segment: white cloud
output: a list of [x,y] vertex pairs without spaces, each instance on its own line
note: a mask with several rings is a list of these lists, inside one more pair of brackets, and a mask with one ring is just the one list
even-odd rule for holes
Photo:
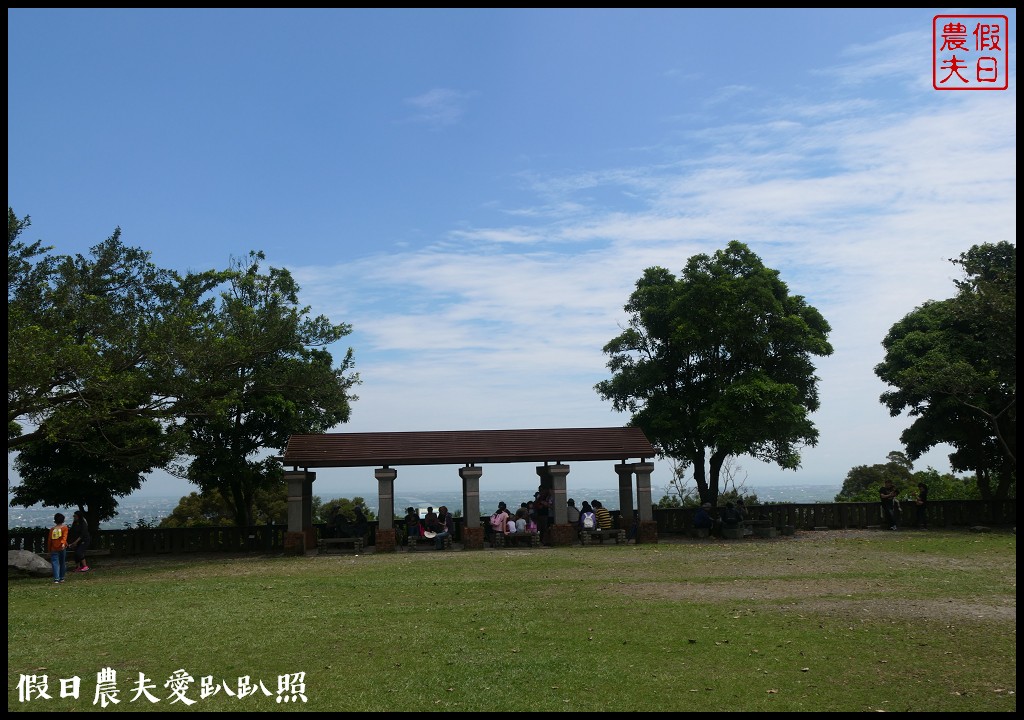
[[414,113],[408,120],[429,125],[438,128],[454,125],[460,121],[466,110],[465,106],[472,94],[461,92],[447,88],[434,88],[420,95],[408,98],[404,102],[414,108]]
[[[877,399],[884,388],[872,370],[882,358],[881,341],[891,324],[925,300],[952,295],[956,269],[947,261],[977,243],[1015,239],[1015,99],[1012,93],[963,93],[964,98],[921,94],[905,105],[854,96],[767,105],[760,122],[726,125],[688,133],[708,150],[678,162],[675,148],[665,147],[663,161],[646,166],[607,168],[566,175],[529,174],[539,204],[514,210],[515,224],[458,228],[431,248],[393,252],[330,268],[294,268],[305,295],[321,311],[355,324],[356,362],[365,382],[349,430],[405,430],[619,425],[626,421],[597,396],[592,385],[607,376],[602,346],[626,323],[622,308],[645,266],[663,265],[676,273],[695,252],[713,252],[734,239],[745,242],[830,321],[835,354],[819,362],[822,408],[815,418],[821,434],[819,447],[805,451],[804,470],[794,475],[742,458],[759,481],[838,483],[851,466],[878,462],[898,446],[907,418],[891,418]],[[840,85],[858,85],[870,78],[906,73],[905,39],[893,38],[880,46],[855,50],[851,66],[831,70]],[[461,97],[445,90],[420,97],[418,104],[442,117]],[[618,205],[587,196],[594,191],[629,199]],[[940,450],[923,461],[948,470]],[[859,61],[867,54],[875,59],[869,67]]]

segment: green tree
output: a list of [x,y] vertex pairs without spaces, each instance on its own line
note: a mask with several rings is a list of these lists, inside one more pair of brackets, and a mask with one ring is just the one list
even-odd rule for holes
[[332,526],[341,522],[352,523],[355,519],[354,510],[355,506],[362,506],[366,520],[373,520],[377,517],[366,505],[365,499],[359,495],[350,499],[343,497],[333,499],[322,504],[319,515],[319,521]]
[[[880,489],[887,478],[891,478],[899,492],[899,500],[904,501],[913,501],[917,494],[917,484],[923,482],[929,487],[929,500],[960,500],[981,499],[976,483],[970,477],[959,477],[950,473],[941,473],[930,467],[925,470],[911,472],[909,467],[898,463],[890,462],[868,466],[857,466],[848,472],[841,491],[835,498],[835,502],[878,502]],[[890,453],[891,457],[902,453]]]
[[[171,514],[161,520],[160,527],[236,526],[235,514],[232,508],[218,492],[205,493],[193,492],[181,498]],[[254,524],[266,524],[270,523],[282,525],[287,524],[287,483],[281,482],[272,487],[260,489],[255,495],[253,512]],[[314,523],[326,522],[323,518],[323,501],[315,494],[312,498],[312,514]]]
[[[122,244],[119,229],[84,256],[49,255],[40,242],[26,244],[19,238],[30,225],[30,218],[19,219],[9,207],[8,366],[8,451],[33,441],[76,442],[83,438],[95,439],[104,426],[143,418],[166,422],[182,411],[182,363],[203,350],[195,338],[195,321],[204,315],[210,301],[203,297],[224,278],[216,272],[181,275],[153,266],[147,252]],[[121,451],[111,444],[103,452],[110,459]],[[177,438],[173,432],[162,435],[164,443]]]
[[350,348],[337,368],[326,347],[352,332],[348,324],[332,324],[325,316],[309,317],[309,308],[298,306],[299,287],[286,269],[271,268],[265,273],[260,270],[264,255],[253,251],[246,260],[233,261],[229,283],[208,319],[205,333],[207,352],[197,357],[198,363],[189,369],[188,376],[201,388],[193,394],[204,401],[182,423],[189,436],[186,452],[193,459],[180,474],[199,486],[203,494],[219,493],[232,512],[236,525],[245,526],[254,524],[254,501],[259,490],[272,488],[282,481],[281,465],[267,451],[283,452],[290,434],[322,433],[350,418],[351,388],[358,383]]
[[[117,513],[118,500],[139,489],[147,473],[167,463],[171,458],[162,439],[163,429],[156,421],[144,418],[133,418],[119,423],[109,424],[74,442],[36,439],[21,445],[14,465],[22,481],[11,489],[10,505],[27,507],[37,504],[54,507],[74,506],[85,512],[91,529],[97,531],[100,523],[113,517]],[[108,457],[102,450],[109,446],[121,448],[118,453]],[[135,448],[135,454],[128,453],[127,448]]]
[[915,459],[931,448],[944,442],[955,448],[949,457],[954,472],[974,472],[982,498],[1004,499],[1015,493],[1016,399],[1015,349],[1016,246],[1004,242],[974,246],[952,262],[964,271],[965,278],[956,282],[957,294],[951,299],[925,302],[894,325],[883,341],[885,359],[874,368],[877,376],[893,388],[880,397],[894,417],[906,411],[915,420],[900,437],[910,458]]
[[202,494],[198,492],[194,492],[182,497],[171,513],[160,521],[160,527],[176,528],[187,527],[215,527],[230,526],[234,524],[233,515],[230,509],[218,494]]
[[875,501],[879,499],[878,491],[887,479],[891,478],[898,489],[904,491],[916,484],[912,479],[912,465],[905,454],[895,451],[888,455],[889,462],[870,466],[863,465],[854,467],[848,472],[841,489],[835,498],[835,502],[864,502]]
[[746,454],[791,470],[799,467],[801,446],[816,444],[818,433],[809,417],[820,405],[812,356],[828,356],[833,350],[827,339],[831,327],[802,296],[790,295],[786,284],[745,245],[734,241],[713,256],[702,254],[690,258],[679,279],[660,266],[647,269],[625,307],[630,319],[628,328],[604,347],[612,377],[596,385],[596,390],[618,410],[632,413],[631,424],[642,428],[661,455],[692,466],[701,501],[718,502],[720,470],[728,457]]
[[951,473],[941,473],[929,466],[926,470],[914,472],[909,495],[916,496],[916,487],[919,482],[923,482],[929,487],[929,500],[976,500],[981,499],[979,488],[974,479],[968,476],[957,476]]
[[146,252],[122,244],[119,229],[84,255],[54,255],[38,241],[27,245],[21,238],[30,225],[30,218],[19,219],[9,207],[8,364],[8,448],[19,453],[15,464],[22,484],[13,488],[14,504],[76,505],[89,507],[90,522],[96,523],[114,514],[118,499],[142,483],[142,474],[167,462],[183,441],[174,421],[203,395],[185,396],[185,390],[207,392],[202,384],[190,383],[182,367],[205,350],[196,323],[204,316],[213,300],[203,297],[223,279],[223,274],[212,272],[182,275],[155,267]]

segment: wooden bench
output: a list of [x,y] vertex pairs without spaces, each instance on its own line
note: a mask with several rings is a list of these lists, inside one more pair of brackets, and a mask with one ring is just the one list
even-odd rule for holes
[[583,546],[588,546],[594,544],[594,540],[598,540],[602,545],[605,539],[614,539],[615,544],[627,544],[627,534],[625,529],[606,528],[608,529],[589,529],[580,531],[580,538]]
[[362,537],[353,537],[321,538],[318,542],[318,551],[322,554],[328,554],[331,552],[339,552],[349,546],[357,553],[364,549],[366,539],[363,535]]
[[500,548],[516,546],[526,546],[532,548],[539,548],[541,544],[539,531],[531,533],[520,533],[512,534],[494,533],[492,540],[492,548]]

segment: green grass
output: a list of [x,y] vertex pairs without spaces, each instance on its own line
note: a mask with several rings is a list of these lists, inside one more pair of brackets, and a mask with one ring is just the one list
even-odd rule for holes
[[[71,576],[61,587],[37,578],[8,580],[8,710],[84,711],[101,709],[93,703],[97,673],[107,666],[117,671],[120,703],[104,710],[188,710],[163,685],[180,668],[196,679],[188,691],[193,711],[430,711],[1012,711],[1016,710],[1015,534],[873,533],[862,539],[745,541],[444,553],[430,552],[309,557],[177,557],[98,562],[94,573]],[[234,688],[244,675],[276,694],[279,675],[304,672],[306,703],[277,703],[275,697],[199,697],[203,675]],[[51,700],[19,701],[18,683],[23,675],[47,675]],[[139,672],[149,677],[161,702],[130,701]],[[80,699],[60,698],[60,678],[82,677]]]

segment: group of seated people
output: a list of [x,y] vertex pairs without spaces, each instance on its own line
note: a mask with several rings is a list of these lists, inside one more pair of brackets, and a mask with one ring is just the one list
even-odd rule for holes
[[[524,535],[540,533],[544,542],[549,542],[545,536],[554,519],[554,513],[542,490],[534,501],[527,501],[513,514],[504,502],[500,502],[496,511],[490,517],[490,526],[493,532],[507,536]],[[599,500],[583,501],[581,507],[577,507],[574,499],[567,500],[567,520],[569,524],[575,526],[578,532],[613,529],[614,523],[611,513]]]
[[[579,509],[576,509],[574,500],[570,498],[567,502],[569,522],[578,526],[579,531],[602,530],[609,530],[613,528],[614,522],[610,512],[599,500],[584,501]],[[574,520],[578,515],[578,520]]]
[[703,503],[695,512],[693,518],[693,526],[697,529],[705,529],[710,532],[722,529],[738,529],[746,518],[744,502],[740,499],[735,502],[728,501],[718,517],[713,512],[713,505],[709,502]]
[[[551,506],[553,493],[541,487],[532,501],[523,502],[515,512],[510,511],[505,502],[500,502],[497,509],[490,517],[491,532],[505,536],[528,536],[540,533],[542,542],[549,542],[547,535],[554,520],[554,510]],[[415,507],[407,507],[404,522],[407,540],[411,543],[423,538],[432,539],[436,549],[443,549],[445,538],[454,535],[454,519],[446,506],[440,506],[435,513],[434,507],[428,507],[425,515],[422,519]],[[598,500],[584,501],[578,509],[574,500],[567,500],[567,521],[579,531],[610,530],[615,526],[610,511]]]
[[357,505],[353,507],[353,518],[351,521],[344,513],[338,512],[333,521],[337,537],[351,537],[364,538],[367,536],[369,527],[368,520],[363,510],[362,506]]
[[436,551],[444,549],[445,539],[454,535],[454,519],[446,506],[441,505],[435,514],[432,506],[428,507],[425,516],[421,519],[415,507],[407,507],[405,521],[407,539],[410,545],[420,538],[433,539]]

